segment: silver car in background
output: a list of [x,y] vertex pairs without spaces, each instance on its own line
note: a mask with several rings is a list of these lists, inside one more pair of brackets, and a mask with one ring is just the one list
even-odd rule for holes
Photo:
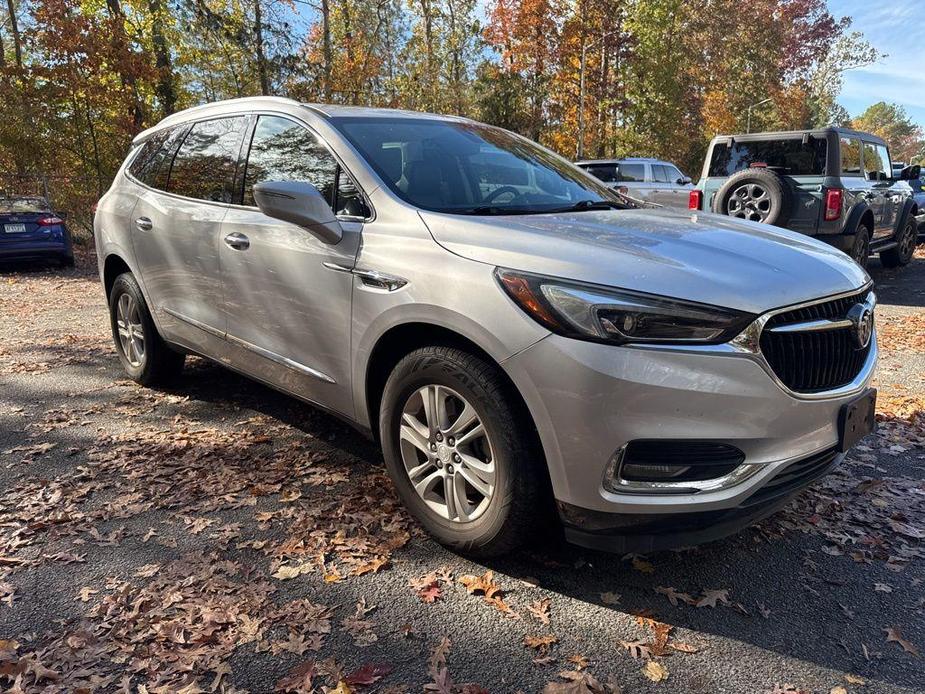
[[688,209],[690,191],[694,189],[691,178],[682,173],[673,163],[651,158],[632,157],[634,158],[582,160],[575,164],[612,188],[631,198],[668,207]]
[[95,237],[117,354],[129,376],[150,386],[178,375],[186,354],[198,354],[342,417],[381,441],[386,467],[405,506],[441,543],[480,555],[500,554],[543,534],[541,521],[556,515],[569,540],[592,548],[645,550],[718,538],[772,512],[831,467],[873,426],[874,391],[869,387],[877,358],[871,280],[848,256],[806,236],[725,217],[659,209],[626,209],[608,188],[566,160],[518,135],[461,118],[388,110],[302,104],[279,98],[248,98],[186,110],[143,132],[97,208]]

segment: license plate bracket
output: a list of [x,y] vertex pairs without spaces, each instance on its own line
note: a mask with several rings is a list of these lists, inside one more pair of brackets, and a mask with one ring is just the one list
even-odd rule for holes
[[838,420],[839,440],[838,448],[840,452],[846,452],[858,443],[862,438],[876,429],[875,415],[877,390],[872,388],[866,391],[860,396],[852,401],[843,405],[840,411]]

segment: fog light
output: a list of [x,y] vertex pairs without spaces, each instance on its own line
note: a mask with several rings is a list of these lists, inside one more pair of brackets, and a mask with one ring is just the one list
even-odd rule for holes
[[690,469],[690,466],[672,465],[654,465],[627,463],[621,467],[620,472],[623,479],[630,481],[655,481],[668,480],[682,476]]

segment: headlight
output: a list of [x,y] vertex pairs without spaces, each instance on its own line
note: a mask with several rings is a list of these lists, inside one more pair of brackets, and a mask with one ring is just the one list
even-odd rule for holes
[[685,343],[718,344],[731,340],[753,321],[756,316],[732,310],[618,289],[546,277],[499,268],[495,271],[499,282],[511,298],[535,320],[557,334],[578,339],[620,344],[631,343]]

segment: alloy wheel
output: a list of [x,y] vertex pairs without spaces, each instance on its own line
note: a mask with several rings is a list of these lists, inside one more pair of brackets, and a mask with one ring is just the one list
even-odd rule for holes
[[134,367],[138,367],[143,364],[145,356],[144,332],[141,317],[140,308],[137,301],[129,293],[124,293],[119,296],[117,305],[116,316],[117,331],[122,352],[128,362]]
[[487,510],[495,490],[496,467],[490,439],[478,413],[472,405],[457,392],[445,386],[432,384],[417,389],[406,401],[402,411],[399,436],[402,461],[407,475],[415,491],[429,508],[446,520],[461,523],[476,520]]
[[867,260],[870,254],[870,243],[869,236],[865,233],[857,237],[853,246],[851,256],[854,261],[862,267],[866,266]]
[[733,190],[728,199],[726,205],[727,215],[758,222],[763,222],[770,214],[772,206],[771,198],[767,190],[761,185],[754,183],[746,183]]
[[903,261],[907,262],[913,257],[917,239],[917,232],[915,222],[907,222],[903,235],[899,240],[899,254]]

